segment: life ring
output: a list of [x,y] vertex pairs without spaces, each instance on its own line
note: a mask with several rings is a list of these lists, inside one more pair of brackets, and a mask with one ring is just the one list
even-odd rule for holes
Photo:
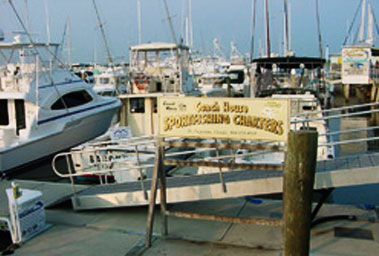
[[148,85],[148,81],[145,75],[139,75],[137,76],[136,76],[134,80],[135,82],[136,87],[140,90],[144,90],[146,89]]

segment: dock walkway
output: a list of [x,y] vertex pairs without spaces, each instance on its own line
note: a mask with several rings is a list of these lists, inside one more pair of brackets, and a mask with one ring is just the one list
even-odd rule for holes
[[[283,175],[282,171],[258,170],[224,171],[223,174],[227,189],[227,193],[223,192],[218,173],[189,176],[167,177],[167,203],[173,203],[212,199],[230,198],[251,195],[262,195],[282,192],[282,185]],[[356,155],[353,156],[318,162],[314,189],[322,189],[356,185],[370,184],[379,182],[379,153]],[[147,205],[149,200],[145,198],[140,181],[120,184],[101,185],[89,187],[79,192],[72,199],[74,207],[77,210],[128,206]],[[151,181],[147,180],[145,184],[146,191],[150,190]],[[159,201],[159,192],[157,200]]]

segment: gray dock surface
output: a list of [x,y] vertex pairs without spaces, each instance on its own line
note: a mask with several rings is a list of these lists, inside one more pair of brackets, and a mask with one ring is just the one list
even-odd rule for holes
[[[177,255],[235,255],[239,256],[250,255],[282,255],[282,232],[280,227],[261,226],[252,224],[232,224],[224,222],[201,221],[197,220],[169,217],[169,238],[160,237],[160,215],[156,217],[152,247],[146,250],[143,245],[146,227],[147,207],[134,207],[78,212],[73,211],[70,206],[46,210],[47,222],[53,224],[51,228],[30,240],[14,251],[14,255],[46,256],[59,255],[63,256],[108,255],[141,255],[145,256],[160,255],[172,256]],[[311,248],[311,255],[374,255],[379,249],[379,225],[376,212],[359,209],[355,207],[335,205],[325,205],[320,211],[319,216],[326,216],[338,214],[354,214],[358,217],[359,221],[334,221],[319,225],[312,229]],[[264,200],[259,204],[249,202],[242,198],[231,199],[213,200],[176,204],[172,206],[171,210],[228,216],[282,218],[282,201]],[[337,236],[336,230],[342,228],[355,230],[358,235],[354,238]],[[359,236],[363,231],[370,234],[371,238]]]

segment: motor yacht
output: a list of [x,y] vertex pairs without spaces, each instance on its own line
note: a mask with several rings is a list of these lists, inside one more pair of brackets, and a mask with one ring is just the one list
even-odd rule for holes
[[114,97],[103,97],[96,94],[91,85],[86,83],[64,68],[57,58],[58,44],[51,43],[47,44],[21,40],[19,36],[12,42],[0,42],[0,112],[0,173],[4,174],[10,170],[20,167],[32,162],[85,142],[98,136],[107,131],[116,111],[120,106],[120,101]]

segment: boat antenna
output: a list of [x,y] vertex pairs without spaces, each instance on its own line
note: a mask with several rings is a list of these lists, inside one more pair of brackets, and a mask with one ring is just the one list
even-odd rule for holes
[[50,33],[50,22],[49,18],[48,9],[47,1],[45,0],[44,1],[45,10],[46,22],[46,28],[47,40],[47,44],[50,44],[51,40]]
[[319,1],[317,0],[315,0],[316,8],[316,15],[318,31],[319,48],[320,59],[321,57],[322,59],[323,55],[322,42],[321,27],[320,23],[319,8]]
[[[44,62],[42,56],[39,51],[35,46],[35,43],[30,33],[29,34],[29,30],[25,25],[17,11],[12,1],[13,0],[8,0],[8,2],[10,5],[17,19],[21,25],[25,33],[29,40],[30,45],[33,47],[36,52],[36,53],[42,61],[42,66]],[[52,56],[53,56],[53,59],[58,61],[63,67],[64,65],[64,63],[57,57],[56,53],[52,52],[49,47],[46,47],[46,51]],[[55,83],[54,82],[49,72],[47,72],[51,81],[51,83]]]
[[[21,18],[16,9],[12,1],[13,0],[8,0],[8,2],[10,5],[15,14],[16,17],[20,23],[28,38],[31,46],[35,46],[34,40],[33,40],[31,35],[28,30]],[[42,61],[42,66],[44,62],[44,60],[43,62],[42,57],[39,51],[36,47],[32,48],[36,51],[36,53]],[[54,84],[54,82],[52,77],[50,73],[51,72],[47,72],[47,73],[52,84]],[[47,46],[48,51],[50,52],[48,48]]]
[[189,39],[190,39],[189,42],[190,45],[189,45],[192,50],[193,46],[193,30],[192,13],[192,0],[189,0],[189,36],[190,34]]
[[97,1],[93,0],[93,4],[96,14],[97,19],[99,24],[99,27],[101,31],[102,36],[105,46],[107,53],[107,59],[109,64],[113,67],[114,63],[111,55],[108,43],[105,35],[104,26],[102,22],[101,21],[100,15],[97,7],[96,2]]
[[372,16],[376,27],[377,35],[379,35],[379,26],[376,19],[375,14],[375,13],[372,6],[371,5],[372,12]]
[[267,57],[270,58],[271,54],[270,45],[270,41],[269,24],[269,17],[268,4],[268,0],[265,0],[265,19],[266,35],[266,43]]
[[66,44],[68,57],[67,62],[68,60],[68,65],[70,68],[71,64],[71,48],[70,31],[70,21],[68,16],[66,19],[66,20],[62,37],[60,45],[61,49],[62,52],[63,50],[63,45]]
[[284,7],[284,53],[285,57],[287,55],[289,51],[288,40],[288,28],[289,30],[288,23],[288,1],[286,0],[283,1]]
[[366,42],[372,46],[373,44],[373,17],[371,3],[369,3],[368,6],[368,23],[367,38]]
[[[25,32],[29,40],[30,44],[33,48],[41,61],[42,61],[41,65],[45,68],[44,62],[40,53],[37,47],[34,47],[35,45],[34,41],[31,35],[23,22],[16,9],[12,1],[13,0],[8,0],[8,4],[9,3],[17,18]],[[57,60],[62,64],[64,64],[57,58],[56,54],[52,53],[48,46],[47,48],[46,46],[46,50]],[[51,84],[55,85],[54,80],[50,72],[46,72],[50,80]],[[53,86],[60,98],[62,96],[56,86]],[[62,99],[62,102],[66,110],[67,112],[68,110],[68,109],[66,104]]]
[[254,39],[255,27],[256,9],[256,0],[252,0],[252,17],[251,34],[251,40],[250,57],[250,62],[252,62],[254,55]]
[[30,24],[29,13],[27,0],[24,0],[25,16],[26,27],[29,31],[30,27]]
[[142,40],[141,29],[141,4],[140,0],[137,0],[137,11],[138,27],[138,44],[141,44]]
[[175,44],[177,45],[178,44],[174,29],[172,21],[172,18],[169,12],[168,5],[167,6],[167,1],[165,0],[163,0],[164,5],[168,21],[169,21],[170,30]]

